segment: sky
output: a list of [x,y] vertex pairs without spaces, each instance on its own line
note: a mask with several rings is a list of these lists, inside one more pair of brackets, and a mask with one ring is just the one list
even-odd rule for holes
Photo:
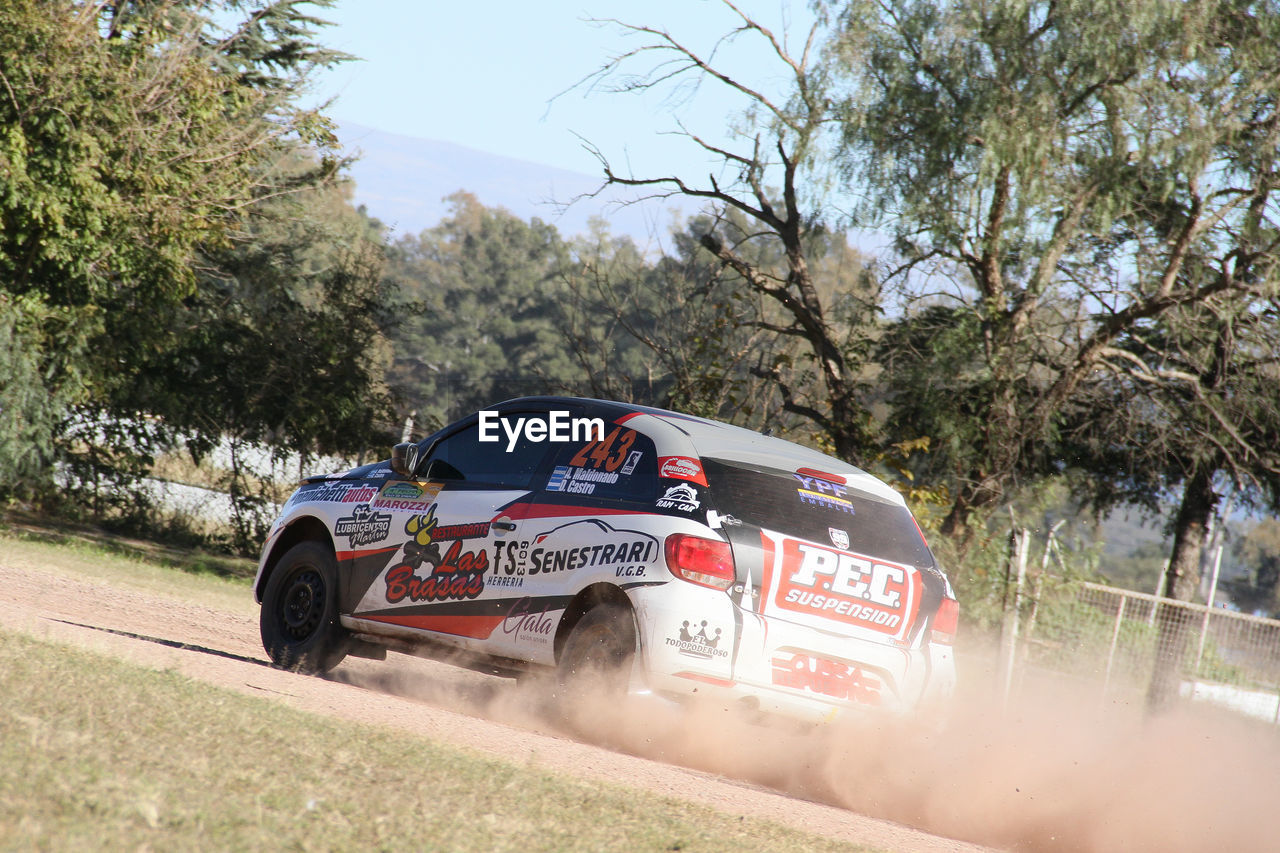
[[[672,135],[680,123],[713,143],[724,143],[731,122],[747,104],[722,85],[704,85],[693,91],[665,86],[661,94],[612,94],[597,88],[573,87],[612,58],[643,44],[613,24],[592,23],[591,19],[614,19],[663,29],[707,54],[740,21],[721,0],[496,0],[486,3],[433,0],[340,0],[318,16],[335,23],[319,36],[324,44],[362,58],[316,75],[313,97],[317,101],[333,99],[328,111],[332,118],[391,133],[455,143],[482,151],[593,175],[600,174],[599,164],[585,146],[594,144],[615,164],[628,165],[636,176],[678,173],[704,177],[710,161],[688,140]],[[760,61],[769,49],[757,36],[719,45],[717,58],[754,87],[777,91],[779,64]],[[801,49],[810,18],[803,0],[742,0],[738,7]],[[644,60],[630,66],[635,73],[649,72],[657,62]]]

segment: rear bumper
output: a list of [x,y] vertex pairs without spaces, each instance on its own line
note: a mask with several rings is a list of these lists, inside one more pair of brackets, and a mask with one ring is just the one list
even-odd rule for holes
[[955,689],[955,662],[950,647],[926,642],[910,649],[878,638],[843,636],[741,609],[723,592],[682,584],[651,588],[633,597],[640,634],[640,658],[647,686],[656,693],[707,698],[722,704],[812,722],[822,722],[870,712],[908,715],[945,704]]

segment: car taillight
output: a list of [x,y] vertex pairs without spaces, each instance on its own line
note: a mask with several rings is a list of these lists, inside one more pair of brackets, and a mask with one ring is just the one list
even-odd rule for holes
[[731,547],[728,543],[684,534],[671,534],[665,540],[665,553],[668,569],[677,577],[696,584],[724,590],[729,588],[735,580],[735,572]]
[[843,485],[847,484],[847,478],[843,476],[832,473],[825,472],[821,470],[805,467],[797,468],[795,473],[802,476],[811,477],[815,477],[826,481]]
[[956,599],[944,597],[933,619],[931,638],[932,642],[947,645],[952,645],[957,631],[958,623],[959,605]]

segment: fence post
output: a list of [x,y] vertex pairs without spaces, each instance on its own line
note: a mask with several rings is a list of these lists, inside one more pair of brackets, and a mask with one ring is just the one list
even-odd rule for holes
[[1003,706],[1007,708],[1012,688],[1013,674],[1015,666],[1019,613],[1022,601],[1027,566],[1030,532],[1026,527],[1012,533],[1014,549],[1009,559],[1016,565],[1016,578],[1014,582],[1012,600],[1008,597],[1006,584],[1005,611],[1002,626],[1000,655],[1002,699]]
[[1112,673],[1114,659],[1118,643],[1118,639],[1122,624],[1129,596],[1121,596],[1120,603],[1114,625],[1107,661],[1101,698],[1105,701],[1108,691]]
[[1200,673],[1200,669],[1212,612],[1215,601],[1223,550],[1224,546],[1220,542],[1216,547],[1214,556],[1211,580],[1207,601],[1207,609],[1204,615],[1193,674],[1198,680]]

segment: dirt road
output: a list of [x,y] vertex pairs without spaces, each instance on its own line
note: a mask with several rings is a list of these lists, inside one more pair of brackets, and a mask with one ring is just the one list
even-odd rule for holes
[[[269,696],[302,709],[407,730],[436,740],[571,775],[620,783],[702,803],[730,814],[750,814],[830,837],[897,851],[965,851],[989,847],[1033,851],[1274,851],[1273,799],[1280,786],[1280,735],[1275,728],[1193,707],[1151,722],[1132,707],[1100,704],[1067,682],[1006,708],[991,704],[987,690],[969,690],[946,733],[924,732],[884,722],[804,734],[766,729],[700,707],[678,715],[665,706],[639,703],[623,708],[583,708],[573,736],[546,712],[538,689],[394,653],[383,663],[348,658],[327,680],[270,669],[259,641],[256,604],[234,597],[217,607],[94,580],[67,579],[43,566],[0,554],[0,626],[78,644],[247,693]],[[961,676],[977,684],[982,675],[971,665]]]
[[77,579],[69,588],[42,568],[18,566],[0,556],[0,626],[55,640],[72,643],[152,666],[175,669],[200,680],[247,693],[270,696],[301,709],[412,731],[422,736],[492,754],[517,764],[532,764],[563,773],[629,785],[698,802],[731,814],[748,814],[834,838],[899,851],[967,851],[981,848],[836,807],[788,796],[760,785],[575,740],[538,713],[541,695],[537,690],[431,661],[392,654],[385,663],[349,658],[327,679],[302,676],[269,668],[259,640],[256,604],[233,611],[199,605],[173,597]]

